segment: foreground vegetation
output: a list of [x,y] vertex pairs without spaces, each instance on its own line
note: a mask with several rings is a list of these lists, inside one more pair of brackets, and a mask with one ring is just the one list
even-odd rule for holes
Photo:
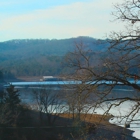
[[[47,103],[50,101],[55,104],[56,102],[53,97],[56,97],[56,95],[54,96],[51,95],[53,94],[44,95],[44,91],[42,90],[43,99],[37,100],[41,102],[37,104],[38,108],[37,110],[32,108],[32,106],[28,106],[24,104],[20,101],[19,95],[19,91],[18,91],[12,86],[11,86],[3,93],[1,93],[1,97],[0,110],[0,139],[3,140],[32,140],[30,139],[39,140],[47,140],[45,139],[54,140],[85,140],[89,139],[94,140],[99,140],[103,139],[108,140],[112,139],[116,140],[116,139],[120,140],[125,138],[129,140],[134,140],[136,139],[131,136],[132,135],[132,131],[109,124],[109,120],[112,116],[108,115],[104,115],[104,116],[96,114],[94,114],[80,113],[80,120],[79,118],[79,114],[78,112],[73,114],[70,110],[69,111],[68,109],[66,114],[66,110],[61,110],[61,114],[55,111],[59,108],[60,110],[60,106],[56,106],[59,107],[54,109],[56,110],[49,111],[45,113],[44,112],[44,108],[40,108],[43,107],[47,107],[54,104]],[[47,97],[50,97],[48,98],[50,99],[43,100]]]

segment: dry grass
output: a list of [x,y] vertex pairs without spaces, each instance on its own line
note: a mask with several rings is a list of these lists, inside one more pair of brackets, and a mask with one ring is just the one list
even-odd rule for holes
[[[126,129],[122,127],[112,124],[109,123],[109,119],[113,117],[108,115],[105,116],[97,114],[81,114],[81,120],[86,122],[91,123],[96,125],[98,130],[100,134],[104,132],[107,134],[107,133],[117,135],[128,135],[128,137],[132,137],[131,136],[133,132],[134,131],[132,131],[128,129]],[[74,115],[70,114],[60,114],[59,116],[62,118],[72,119],[72,116]],[[76,118],[76,113],[75,116]]]
[[[81,121],[83,121],[91,123],[97,123],[106,124],[110,124],[109,121],[109,119],[112,117],[108,115],[105,115],[105,116],[98,114],[81,114],[80,117]],[[65,118],[72,119],[73,118],[73,114],[68,114],[64,113],[66,114],[59,114],[60,117]],[[76,118],[76,114],[74,114],[75,119]]]
[[[98,114],[81,114],[81,121],[83,121],[94,124],[96,127],[95,133],[90,133],[88,136],[93,140],[103,140],[101,139],[108,140],[137,140],[136,138],[132,137],[132,133],[134,132],[128,129],[126,129],[122,127],[115,125],[109,123],[109,119],[113,116],[105,115],[107,116],[103,116]],[[67,125],[66,119],[67,120],[72,120],[73,116],[72,114],[59,114],[60,120],[58,118],[59,123],[64,126],[64,124]],[[76,117],[76,114],[74,114],[74,117]],[[77,140],[79,140],[78,138]]]

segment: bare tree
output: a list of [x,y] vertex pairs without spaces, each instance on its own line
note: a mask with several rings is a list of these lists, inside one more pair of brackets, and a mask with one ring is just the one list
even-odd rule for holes
[[48,125],[53,125],[57,118],[58,118],[59,114],[64,112],[66,108],[65,109],[65,105],[63,99],[61,97],[61,91],[56,91],[52,89],[51,91],[50,87],[43,86],[43,87],[38,88],[40,89],[36,89],[33,91],[36,101],[37,101],[38,109],[40,113],[40,119],[41,125],[44,118],[45,116],[45,121],[46,119]]
[[70,89],[68,90],[65,89],[65,99],[67,103],[68,108],[67,112],[70,114],[72,114],[72,119],[74,120],[75,119],[76,107],[76,102],[75,97],[73,93],[74,90],[69,90],[71,89],[66,86],[67,89]]
[[[71,113],[73,117],[73,120],[80,121],[81,119],[81,114],[85,113],[86,114],[87,109],[88,111],[87,106],[88,103],[89,105],[88,99],[89,95],[87,90],[87,93],[85,89],[85,84],[81,84],[81,82],[79,85],[75,85],[71,86],[73,87],[73,90],[68,93],[67,92],[66,98],[67,104],[69,107],[69,113]],[[77,81],[74,82],[77,84],[79,83],[76,83]]]
[[112,32],[110,36],[111,37],[109,50],[110,56],[105,60],[106,68],[106,73],[108,73],[108,77],[106,78],[110,79],[118,84],[122,86],[126,86],[131,87],[132,90],[133,88],[133,95],[132,97],[126,96],[128,97],[121,97],[113,99],[114,100],[119,100],[121,101],[116,104],[118,105],[123,103],[124,102],[129,101],[133,101],[134,103],[131,109],[126,116],[127,118],[131,116],[132,121],[133,120],[135,116],[139,114],[140,94],[140,84],[138,81],[140,78],[140,72],[139,74],[140,68],[140,61],[139,63],[140,57],[140,23],[139,25],[140,17],[140,1],[138,0],[128,0],[130,1],[125,1],[121,4],[116,4],[115,7],[115,12],[114,10],[113,14],[115,17],[115,19],[125,23],[125,26],[124,31],[118,32]]
[[[90,84],[93,82],[93,78],[96,77],[93,75],[94,71],[92,70],[98,71],[96,65],[100,63],[98,62],[101,60],[97,60],[97,54],[96,56],[94,55],[95,53],[87,47],[82,42],[78,44],[76,44],[76,48],[74,52],[70,52],[69,55],[68,53],[65,59],[67,63],[68,67],[74,68],[73,69],[73,73],[70,73],[69,77],[67,77],[75,82],[74,86],[73,84],[73,89],[74,89],[68,98],[69,104],[71,107],[73,115],[73,119],[74,117],[74,113],[75,115],[77,114],[76,118],[80,121],[81,119],[81,115],[85,114],[85,118],[90,109],[97,104],[93,101],[96,100],[97,96],[93,96],[96,94],[93,94],[95,90],[96,92],[97,87],[96,82],[94,84]],[[94,112],[93,110],[92,114]],[[96,60],[98,61],[97,63]],[[94,60],[95,59],[95,62]]]
[[[124,31],[120,32],[112,32],[110,35],[110,39],[106,40],[109,42],[108,50],[104,53],[104,57],[101,52],[102,57],[97,61],[95,56],[98,56],[92,50],[85,47],[84,43],[76,44],[76,49],[74,52],[70,53],[67,59],[68,63],[70,67],[74,67],[74,78],[77,80],[82,81],[82,84],[85,83],[84,91],[88,91],[88,94],[91,93],[90,96],[94,96],[95,102],[96,102],[95,107],[99,106],[104,102],[109,102],[107,109],[105,113],[108,113],[112,107],[116,107],[122,104],[127,101],[133,102],[129,111],[122,117],[129,119],[129,121],[135,120],[135,116],[139,114],[140,96],[140,84],[138,80],[140,79],[140,61],[139,63],[140,57],[140,30],[139,26],[140,16],[140,0],[130,0],[128,1],[124,1],[124,3],[115,5],[115,10],[116,10],[113,14],[116,20],[119,20],[126,23],[126,26],[124,27]],[[128,88],[133,90],[132,96],[128,94],[124,96],[115,96],[111,93],[116,87],[116,86]]]

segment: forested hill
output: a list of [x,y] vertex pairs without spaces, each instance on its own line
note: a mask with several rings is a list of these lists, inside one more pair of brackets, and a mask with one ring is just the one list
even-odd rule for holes
[[[66,54],[68,51],[72,51],[74,48],[76,43],[82,42],[83,43],[87,46],[96,51],[99,50],[104,50],[107,43],[103,40],[100,41],[93,38],[87,37],[80,37],[76,38],[64,39],[59,40],[55,39],[50,40],[48,39],[32,39],[12,40],[0,43],[0,55],[7,55],[16,57],[20,56],[20,58],[23,57],[23,58],[26,57],[26,58],[30,56],[48,55],[57,55],[61,56]],[[102,44],[103,43],[105,44]]]
[[48,39],[19,39],[2,42],[0,42],[0,71],[1,69],[10,75],[18,76],[31,75],[29,76],[46,75],[56,75],[60,74],[63,70],[65,71],[63,67],[61,67],[61,62],[65,54],[70,51],[73,51],[76,43],[83,43],[91,49],[95,51],[103,51],[107,48],[108,44],[106,40],[99,40],[89,37],[76,37],[78,38],[63,39],[59,40],[55,39],[50,40]]

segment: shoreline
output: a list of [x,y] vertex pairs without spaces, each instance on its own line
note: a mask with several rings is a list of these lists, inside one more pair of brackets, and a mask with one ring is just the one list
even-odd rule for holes
[[[113,117],[109,120],[109,123],[121,127],[121,128],[124,128],[128,130],[133,131],[133,133],[132,133],[132,137],[137,138],[137,139],[140,139],[140,137],[134,134],[136,133],[136,130],[134,130],[134,128],[129,127],[127,128],[127,127],[125,127],[125,124],[122,124],[122,125],[117,125],[117,124],[113,123],[113,121],[112,121],[115,117]],[[130,123],[130,127],[132,124]],[[113,119],[112,118],[113,118]],[[112,119],[112,120],[111,119]],[[135,136],[134,135],[135,135]]]
[[[123,127],[113,124],[112,124],[108,121],[113,117],[108,115],[106,116],[105,116],[98,114],[86,114],[86,118],[84,118],[85,114],[81,114],[81,121],[83,118],[86,122],[96,124],[97,128],[97,137],[99,137],[99,135],[102,135],[106,137],[110,137],[106,135],[109,134],[107,135],[111,135],[113,136],[114,134],[114,137],[119,137],[120,139],[121,140],[121,137],[125,137],[129,140],[139,140],[135,137],[133,137],[133,134],[135,131],[127,129]],[[60,117],[66,118],[70,118],[68,119],[72,118],[72,114],[60,114]],[[117,140],[119,140],[118,138]]]

